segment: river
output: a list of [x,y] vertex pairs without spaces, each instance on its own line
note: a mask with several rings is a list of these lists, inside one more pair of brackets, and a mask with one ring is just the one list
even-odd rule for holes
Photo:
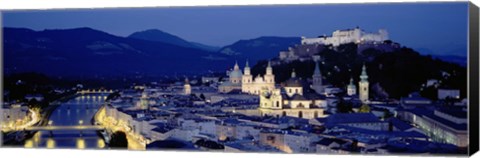
[[[92,120],[95,114],[104,102],[108,94],[86,94],[82,95],[79,95],[67,101],[62,103],[51,113],[48,124],[51,126],[67,126],[88,125],[92,125]],[[86,149],[84,148],[93,149],[100,149],[105,148],[105,141],[98,135],[96,131],[65,131],[57,130],[55,131],[39,131],[30,139],[26,140],[24,146],[27,148],[69,148]]]

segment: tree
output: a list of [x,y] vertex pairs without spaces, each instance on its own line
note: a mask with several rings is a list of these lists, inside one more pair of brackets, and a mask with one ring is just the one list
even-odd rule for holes
[[37,99],[33,98],[32,99],[28,101],[28,104],[30,108],[39,107],[41,107],[39,105],[39,101],[38,103]]
[[353,111],[352,108],[352,102],[348,102],[344,100],[342,96],[338,98],[337,108],[337,112],[340,113],[349,113]]
[[118,131],[113,134],[112,133],[111,139],[109,145],[112,148],[127,148],[128,146],[128,141],[125,133],[121,131]]
[[387,119],[393,116],[393,115],[388,109],[384,109],[383,118],[383,119]]
[[106,101],[112,100],[116,98],[121,96],[119,92],[116,92],[109,94],[106,99]]
[[357,112],[362,113],[368,113],[372,110],[371,109],[367,104],[363,104],[359,109],[359,111]]
[[448,107],[449,106],[453,106],[455,102],[455,99],[449,96],[445,97],[444,101],[444,105]]

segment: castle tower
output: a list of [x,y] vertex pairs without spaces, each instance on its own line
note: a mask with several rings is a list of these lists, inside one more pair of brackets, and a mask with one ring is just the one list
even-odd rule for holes
[[347,87],[347,95],[350,96],[356,95],[356,86],[353,82],[353,78],[351,78],[350,81],[350,83]]
[[366,70],[366,68],[365,63],[362,68],[362,72],[360,76],[359,87],[359,99],[364,103],[368,101],[369,97],[369,87],[368,76]]
[[190,95],[191,93],[191,88],[190,83],[188,79],[188,78],[185,79],[184,88],[184,94],[186,95]]
[[275,77],[273,73],[273,68],[271,67],[271,63],[269,60],[268,65],[266,69],[266,73],[264,77],[265,82],[270,84],[274,84],[275,81],[274,77]]
[[311,88],[318,94],[320,94],[324,92],[324,91],[322,83],[322,77],[320,69],[318,62],[316,62],[315,67],[314,73],[312,77],[312,83]]

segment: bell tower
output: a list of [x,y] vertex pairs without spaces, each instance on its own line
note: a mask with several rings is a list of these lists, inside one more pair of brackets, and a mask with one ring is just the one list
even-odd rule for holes
[[362,72],[360,76],[359,87],[359,98],[363,103],[368,102],[369,98],[369,85],[367,71],[366,73],[366,68],[365,63],[362,68]]

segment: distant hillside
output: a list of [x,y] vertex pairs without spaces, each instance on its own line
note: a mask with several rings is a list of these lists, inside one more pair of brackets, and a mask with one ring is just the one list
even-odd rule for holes
[[143,40],[161,42],[179,46],[199,49],[207,51],[216,52],[219,48],[198,43],[194,42],[190,42],[179,37],[157,29],[152,29],[148,30],[136,32],[128,36],[128,38],[142,39]]
[[189,42],[192,44],[196,46],[197,48],[202,49],[207,51],[216,52],[219,50],[220,50],[221,47],[212,46],[199,43],[195,42]]
[[[466,76],[467,78],[466,68],[454,63],[447,62],[428,56],[421,55],[413,49],[407,48],[402,48],[394,52],[386,53],[373,49],[369,49],[358,54],[356,48],[358,47],[353,43],[339,46],[337,50],[329,49],[325,49],[319,53],[322,58],[321,71],[324,78],[324,83],[329,83],[338,87],[346,87],[352,77],[357,85],[363,63],[366,63],[370,84],[372,89],[378,82],[377,89],[371,91],[373,97],[381,98],[386,96],[382,91],[386,92],[389,97],[398,98],[407,96],[410,92],[420,91],[422,85],[429,79],[437,79],[442,81],[442,87],[446,87],[460,89],[462,97],[466,97]],[[294,67],[298,76],[305,79],[311,78],[314,68],[314,61],[296,61],[288,63],[281,62],[273,67],[277,82],[282,82],[286,80],[290,77],[291,71]],[[254,75],[263,73],[267,62],[263,61],[252,67],[252,72]],[[449,73],[450,77],[446,79],[442,76]]]
[[301,42],[301,37],[260,37],[255,39],[245,40],[241,40],[229,45],[222,48],[218,51],[222,54],[228,55],[239,60],[244,60],[248,59],[252,64],[259,60],[272,58],[277,57],[280,51],[288,50],[288,46],[293,46]]
[[455,63],[466,67],[467,63],[467,61],[466,52],[467,52],[466,48],[460,48],[449,51],[443,52],[436,52],[429,50],[431,49],[423,48],[416,48],[415,50],[421,54],[437,54],[435,55],[431,55],[434,57],[444,61],[449,62]]
[[434,57],[444,61],[458,64],[465,67],[467,66],[467,57],[452,55],[435,55],[437,56],[432,56]]
[[118,37],[110,34],[89,28],[82,28],[58,30],[54,30],[34,31],[29,29],[17,28],[4,28],[4,69],[5,73],[29,72],[35,72],[44,73],[52,75],[68,75],[72,76],[79,75],[87,76],[98,75],[121,75],[143,73],[141,74],[159,75],[175,73],[196,73],[211,70],[223,70],[233,62],[228,60],[228,56],[216,53],[193,48],[184,47],[167,43],[142,40],[131,38]]

